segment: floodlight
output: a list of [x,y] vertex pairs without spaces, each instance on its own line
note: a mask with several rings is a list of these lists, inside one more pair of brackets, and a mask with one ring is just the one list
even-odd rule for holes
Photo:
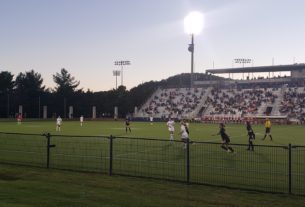
[[184,18],[184,29],[187,34],[191,34],[196,35],[200,34],[201,30],[202,31],[204,24],[204,19],[203,14],[199,13],[201,12],[194,11],[190,13]]

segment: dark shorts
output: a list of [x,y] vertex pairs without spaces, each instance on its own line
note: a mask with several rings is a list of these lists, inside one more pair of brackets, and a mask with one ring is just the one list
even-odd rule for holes
[[189,138],[181,138],[181,141],[185,143],[187,143],[188,139]]
[[271,128],[266,128],[265,131],[266,135],[267,134],[271,132]]
[[230,139],[223,139],[223,144],[229,144],[230,143]]

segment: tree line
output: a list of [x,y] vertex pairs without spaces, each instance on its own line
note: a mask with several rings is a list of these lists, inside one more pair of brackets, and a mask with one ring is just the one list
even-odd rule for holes
[[[118,88],[107,91],[93,92],[88,89],[87,91],[78,88],[80,83],[63,67],[60,72],[53,74],[53,80],[56,85],[53,89],[47,88],[43,85],[43,79],[40,73],[31,70],[23,73],[19,73],[16,77],[9,71],[0,71],[0,117],[5,118],[9,117],[11,118],[15,117],[19,110],[19,105],[23,105],[23,115],[27,118],[42,118],[43,106],[47,106],[47,118],[55,117],[59,115],[64,118],[68,118],[68,107],[73,105],[73,113],[74,117],[78,117],[82,115],[86,117],[92,117],[92,107],[96,106],[97,117],[113,117],[114,111],[114,107],[117,106],[119,110],[119,117],[123,117],[134,112],[134,107],[140,107],[152,94],[158,87],[188,87],[190,84],[190,74],[187,73],[173,76],[165,80],[145,82],[129,90],[124,86],[119,86]],[[197,79],[206,79],[212,77],[205,74],[196,74]]]

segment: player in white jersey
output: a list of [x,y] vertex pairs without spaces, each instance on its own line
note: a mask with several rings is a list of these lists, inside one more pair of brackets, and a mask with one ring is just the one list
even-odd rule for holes
[[83,126],[84,118],[82,114],[80,117],[80,126]]
[[184,149],[186,149],[187,145],[187,141],[189,138],[189,134],[188,129],[186,125],[182,120],[180,124],[181,124],[180,130],[181,138],[181,139],[184,143]]
[[61,128],[62,120],[60,116],[58,116],[58,118],[56,120],[56,131],[61,131]]
[[153,116],[150,116],[150,124],[153,125]]
[[173,121],[170,117],[167,123],[167,126],[170,133],[170,141],[173,141],[174,139],[174,133],[175,129],[174,126],[175,124],[174,119]]

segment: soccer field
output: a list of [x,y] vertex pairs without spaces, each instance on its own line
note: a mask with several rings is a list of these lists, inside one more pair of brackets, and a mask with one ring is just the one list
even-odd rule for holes
[[[262,125],[252,126],[257,136],[255,143],[255,151],[251,152],[246,150],[248,140],[245,126],[236,124],[228,124],[225,129],[231,138],[232,146],[237,153],[228,153],[220,148],[220,137],[211,135],[218,133],[218,124],[190,123],[190,139],[196,142],[189,145],[189,153],[184,149],[178,134],[180,126],[176,123],[175,142],[169,143],[169,134],[165,123],[132,122],[132,133],[126,133],[123,121],[112,122],[108,121],[87,121],[82,128],[77,121],[63,121],[61,132],[55,132],[55,122],[25,122],[18,126],[15,122],[0,122],[0,131],[35,134],[51,133],[50,144],[56,146],[50,149],[50,167],[53,168],[108,173],[123,175],[156,178],[202,184],[207,184],[273,192],[291,192],[297,194],[305,194],[305,159],[304,126],[273,125],[272,130],[273,139],[272,143],[267,137],[265,141],[260,140],[264,134],[264,129]],[[47,158],[47,139],[43,136],[37,135],[0,134],[0,162],[40,166],[45,167]],[[111,134],[116,139],[108,139]],[[293,144],[291,148],[287,147],[289,143]]]
[[[132,133],[126,133],[125,128],[124,121],[87,121],[82,128],[78,121],[64,121],[61,128],[61,132],[56,132],[56,128],[55,121],[52,122],[48,121],[34,121],[32,122],[28,121],[18,125],[14,122],[0,122],[0,132],[7,132],[39,134],[48,132],[55,135],[65,135],[88,136],[110,136],[108,135],[148,138],[155,138],[169,140],[169,133],[165,122],[154,122],[152,126],[149,122],[131,122]],[[264,125],[253,125],[253,129],[256,135],[255,144],[272,145],[286,145],[290,143],[297,145],[305,145],[305,125],[272,125],[272,133],[274,140],[270,143],[268,136],[263,142],[261,139],[264,135]],[[191,140],[198,141],[220,142],[220,136],[212,136],[219,132],[218,124],[213,124],[191,123],[189,127]],[[241,124],[227,124],[226,130],[230,137],[232,143],[247,144],[248,140],[247,133],[245,126]],[[175,140],[180,140],[179,132],[180,130],[180,123],[175,123]]]

